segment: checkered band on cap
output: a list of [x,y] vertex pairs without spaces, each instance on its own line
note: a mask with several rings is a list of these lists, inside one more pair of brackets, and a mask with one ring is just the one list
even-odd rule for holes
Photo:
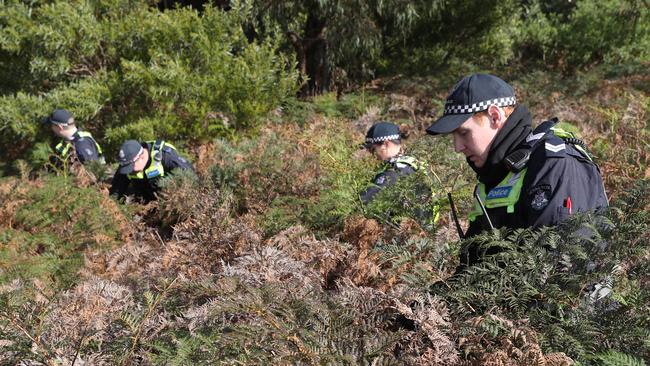
[[513,97],[505,97],[499,98],[483,101],[469,105],[452,105],[446,106],[444,111],[444,115],[461,114],[475,113],[482,111],[487,110],[490,105],[495,105],[501,107],[509,106],[516,104],[516,97],[512,96]]
[[372,138],[368,137],[364,142],[374,144],[379,143],[385,141],[401,139],[399,134],[394,134],[392,135],[384,136]]

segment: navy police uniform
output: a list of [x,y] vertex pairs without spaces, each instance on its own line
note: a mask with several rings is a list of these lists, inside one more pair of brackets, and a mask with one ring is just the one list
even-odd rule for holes
[[[370,204],[378,193],[388,187],[395,185],[399,179],[413,174],[417,172],[421,172],[427,176],[427,170],[424,164],[413,157],[401,154],[392,157],[387,160],[383,161],[381,169],[372,180],[372,185],[360,193],[360,198],[364,205]],[[388,122],[378,122],[371,127],[367,132],[364,146],[366,149],[379,148],[386,141],[394,141],[399,143],[401,137],[398,125]],[[438,203],[432,203],[430,208],[416,208],[414,214],[424,225],[432,225],[437,221],[439,209]],[[419,200],[431,200],[436,196],[426,184],[418,184],[415,188],[415,193]],[[404,202],[395,202],[396,205],[400,205]]]
[[[506,157],[507,174],[497,185],[488,190],[485,184],[479,181],[475,192],[483,204],[488,217],[486,217],[476,197],[474,210],[469,214],[470,224],[465,237],[471,237],[491,228],[490,223],[493,227],[524,228],[557,225],[574,213],[600,209],[608,206],[608,201],[598,167],[592,160],[583,143],[572,135],[554,126],[558,120],[549,120],[539,125],[513,153]],[[470,265],[477,262],[481,256],[477,248],[468,247],[461,255],[461,265]]]
[[[409,156],[405,156],[400,154],[383,162],[381,169],[377,175],[372,180],[372,185],[362,192],[360,194],[361,201],[365,204],[370,203],[376,195],[383,189],[396,183],[399,177],[409,175],[413,173],[419,168],[419,164],[415,158]],[[365,143],[361,146],[371,151],[373,147],[381,146],[386,141],[391,141],[399,143],[401,139],[400,131],[398,126],[389,122],[379,122],[372,125],[366,134]]]
[[[545,121],[532,131],[532,118],[525,106],[517,106],[513,88],[495,75],[475,74],[462,79],[447,98],[444,115],[426,131],[432,135],[451,133],[475,113],[487,110],[491,104],[501,107],[516,106],[492,141],[486,162],[483,167],[477,167],[468,158],[468,163],[477,173],[478,183],[475,189],[475,206],[469,216],[470,225],[464,237],[470,237],[492,228],[524,228],[556,225],[574,213],[601,209],[609,206],[599,169],[591,158],[582,142],[573,135],[556,127],[557,119]],[[461,251],[461,268],[478,262],[481,256],[492,254],[500,249],[492,248],[492,252],[480,253],[478,247],[470,246]]]
[[[58,165],[63,161],[73,157],[83,164],[89,161],[97,160],[104,163],[104,159],[101,147],[89,132],[78,130],[68,139],[62,139],[55,147],[56,157],[53,156],[52,163]],[[73,116],[69,111],[63,109],[56,109],[47,117],[45,117],[41,122],[46,125],[54,125],[67,127],[75,124]]]
[[99,145],[89,132],[79,130],[73,135],[71,140],[63,139],[54,147],[58,157],[62,160],[68,159],[74,150],[75,157],[83,164],[89,161],[97,160],[104,162],[102,150]]
[[[608,206],[606,195],[598,168],[592,160],[581,141],[564,131],[553,127],[558,120],[550,120],[540,124],[512,154],[506,157],[509,172],[498,184],[487,192],[485,184],[479,181],[476,189],[494,228],[505,227],[514,228],[548,226],[556,225],[573,213]],[[472,236],[490,228],[489,223],[477,201],[474,209],[470,214],[470,225],[467,235]]]
[[[110,195],[120,199],[129,194],[133,194],[137,198],[145,202],[156,199],[155,193],[160,190],[159,183],[160,178],[167,175],[177,169],[194,170],[189,161],[178,155],[176,148],[172,145],[162,140],[159,140],[140,143],[134,140],[129,140],[123,144],[119,154],[120,167],[114,176],[110,190]],[[149,158],[143,170],[139,172],[133,172],[133,161],[140,153],[141,149],[146,149],[149,153]]]
[[403,155],[399,155],[388,160],[383,163],[381,171],[373,178],[373,185],[369,187],[360,194],[360,198],[364,204],[368,204],[382,189],[395,184],[400,177],[409,175],[414,173],[419,169],[419,165],[416,159],[412,157]]

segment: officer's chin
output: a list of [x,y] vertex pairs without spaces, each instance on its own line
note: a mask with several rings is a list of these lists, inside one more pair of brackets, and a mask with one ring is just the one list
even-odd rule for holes
[[476,165],[473,161],[468,158],[466,158],[466,161],[470,167],[471,167],[474,172],[479,173],[481,169],[484,165],[484,163],[479,166]]
[[468,157],[467,156],[466,160],[469,165],[473,168],[481,168],[484,166],[484,162],[479,161],[477,162],[476,162],[472,160]]

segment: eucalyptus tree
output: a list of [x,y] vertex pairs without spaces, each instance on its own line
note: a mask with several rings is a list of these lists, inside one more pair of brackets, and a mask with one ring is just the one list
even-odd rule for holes
[[314,0],[294,1],[272,0],[250,0],[252,18],[246,30],[250,39],[261,39],[270,35],[279,33],[285,36],[285,48],[294,52],[299,70],[305,82],[301,94],[306,95],[314,95],[328,90],[330,86],[348,79],[358,80],[363,77],[372,76],[382,55],[388,35],[400,37],[406,36],[415,23],[423,4],[435,5],[438,1],[380,0]]

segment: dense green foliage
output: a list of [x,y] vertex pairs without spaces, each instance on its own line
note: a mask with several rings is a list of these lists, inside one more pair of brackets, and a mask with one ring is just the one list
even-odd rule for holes
[[332,87],[344,88],[351,82],[383,74],[393,75],[397,70],[419,74],[437,72],[451,69],[505,65],[521,65],[537,67],[555,66],[567,72],[591,67],[595,63],[605,62],[615,67],[639,67],[650,58],[650,9],[644,0],[580,0],[575,2],[528,0],[489,1],[467,0],[463,1],[345,0],[321,0],[317,1],[281,2],[251,1],[254,17],[248,24],[247,33],[252,39],[274,34],[282,39],[285,51],[296,55],[302,75],[310,79],[305,91],[313,94]]
[[257,126],[264,117],[297,91],[298,73],[312,95],[337,85],[338,90],[371,76],[401,71],[418,74],[496,66],[556,67],[568,73],[603,62],[617,73],[638,70],[648,61],[650,45],[650,11],[642,0],[582,0],[575,3],[528,1],[401,1],[334,0],[305,2],[282,2],[232,1],[228,10],[207,6],[200,13],[187,7],[162,11],[148,1],[80,1],[28,2],[5,0],[0,11],[0,105],[4,111],[0,121],[0,142],[11,147],[1,152],[5,161],[25,156],[29,146],[48,139],[50,134],[37,123],[55,107],[71,109],[82,128],[92,131],[105,147],[110,158],[123,139],[160,137],[181,143],[208,140],[216,136],[233,136],[235,132]]
[[[497,63],[506,64],[521,63],[538,66],[557,66],[563,70],[574,71],[605,60],[613,65],[627,62],[637,64],[649,58],[648,47],[650,40],[650,32],[649,23],[650,11],[644,2],[623,0],[591,1],[585,0],[576,2],[550,1],[494,2],[494,15],[485,17],[476,6],[460,9],[457,14],[463,14],[467,23],[476,26],[481,23],[479,19],[487,18],[492,20],[491,24],[483,19],[484,25],[476,32],[456,32],[456,42],[469,34],[478,34],[479,48],[466,47],[456,52],[467,61],[481,65]],[[454,42],[454,38],[442,36],[441,39]]]
[[2,151],[3,159],[13,159],[22,154],[27,146],[49,134],[38,122],[55,108],[66,108],[73,112],[81,127],[91,131],[107,149],[108,156],[112,157],[116,147],[127,138],[151,139],[158,137],[180,142],[203,141],[218,136],[230,136],[236,131],[256,126],[262,118],[296,90],[296,74],[291,70],[289,60],[276,52],[276,41],[270,37],[250,44],[243,33],[241,24],[246,17],[247,8],[237,9],[226,13],[209,7],[202,13],[186,8],[161,12],[144,1],[75,1],[37,2],[5,1],[0,9],[0,78],[2,85],[0,104],[3,114],[0,120],[0,143],[13,146]]
[[[219,1],[198,11],[185,7],[159,9],[154,1],[109,0],[41,1],[0,0],[0,170],[17,175],[0,179],[0,364],[85,364],[108,365],[153,364],[351,364],[561,366],[645,365],[650,358],[650,303],[649,280],[650,135],[649,10],[644,0],[375,1],[371,0],[265,1]],[[477,71],[494,72],[508,80],[538,121],[555,115],[587,141],[603,173],[613,207],[603,215],[578,215],[558,227],[537,230],[493,231],[471,240],[477,245],[508,249],[455,276],[459,250],[470,242],[458,241],[445,196],[452,191],[464,227],[475,177],[462,155],[453,153],[449,138],[426,136],[423,131],[441,112],[447,91],[464,73]],[[118,204],[106,195],[111,166],[67,164],[42,170],[50,155],[50,131],[38,122],[55,107],[71,109],[83,129],[90,130],[105,148],[109,161],[123,138],[169,138],[193,163],[199,173],[166,175],[157,201],[146,205]],[[381,165],[359,146],[369,125],[384,119],[401,124],[404,150],[426,165],[426,174],[417,174],[380,193],[372,205],[364,206],[358,197]],[[300,89],[314,95],[334,85],[337,91],[300,99],[293,97]],[[442,210],[437,226],[426,215],[437,202]],[[595,301],[596,285],[611,288],[611,295]],[[366,84],[360,82],[377,75],[386,76]]]

